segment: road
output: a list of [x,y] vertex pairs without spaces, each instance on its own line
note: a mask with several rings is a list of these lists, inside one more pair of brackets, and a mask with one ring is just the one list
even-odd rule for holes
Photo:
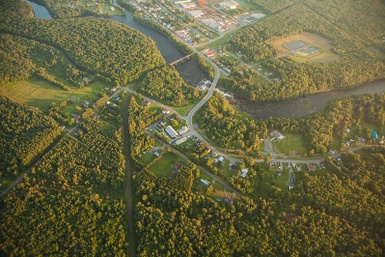
[[29,169],[25,170],[17,176],[17,177],[11,184],[10,183],[6,189],[0,192],[0,198],[6,194],[21,181],[24,177],[26,175],[30,173],[34,165],[38,162],[47,154],[55,148],[64,138],[70,134],[77,128],[79,124],[78,124],[72,128],[72,129],[68,131],[63,135],[61,137],[58,141],[47,149],[46,149],[44,154],[42,154],[42,156],[33,163]]
[[[221,184],[226,188],[224,189],[229,189],[238,195],[241,195],[241,193],[233,188],[222,178],[214,174],[213,174],[203,167],[199,165],[196,166],[203,172],[212,178],[212,179]],[[154,137],[159,143],[168,148],[179,155],[184,161],[188,161],[190,160],[188,157],[178,150],[174,148],[170,145],[165,143],[159,139],[155,137]],[[152,135],[147,131],[145,132],[150,135]]]
[[131,181],[132,175],[130,163],[130,144],[129,140],[128,119],[129,114],[128,112],[129,100],[127,100],[124,106],[123,115],[123,128],[124,146],[125,166],[126,186],[125,190],[127,207],[126,211],[128,220],[129,238],[129,249],[130,257],[136,257],[136,249],[137,249],[136,245],[134,225],[133,216],[133,196],[132,183]]

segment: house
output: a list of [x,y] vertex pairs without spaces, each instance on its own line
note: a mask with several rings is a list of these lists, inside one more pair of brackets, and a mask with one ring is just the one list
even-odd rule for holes
[[180,170],[183,166],[181,163],[177,162],[175,162],[172,167],[174,171],[176,171]]
[[188,132],[189,130],[187,126],[183,126],[182,128],[178,130],[179,135],[182,135]]
[[285,138],[278,130],[274,130],[270,132],[269,135],[271,137],[273,137],[272,141],[274,138],[275,138],[279,140],[281,140]]
[[208,51],[207,53],[206,51],[206,56],[210,58],[213,57],[214,57],[215,53],[212,51]]
[[239,175],[243,178],[246,178],[248,172],[248,168],[244,168],[243,170],[242,168],[241,175]]
[[141,104],[143,106],[148,107],[152,104],[148,101],[143,101]]
[[165,131],[169,136],[171,138],[175,138],[179,135],[178,134],[173,127],[169,125],[169,126],[166,127]]
[[312,164],[308,164],[308,170],[311,171],[315,171],[316,170],[316,166]]
[[169,114],[170,114],[170,110],[165,108],[162,109],[162,114],[166,115]]
[[202,179],[199,180],[206,186],[209,186],[210,184],[210,182],[206,180]]
[[216,163],[220,162],[219,163],[223,162],[225,158],[223,156],[219,156],[215,158],[214,162]]

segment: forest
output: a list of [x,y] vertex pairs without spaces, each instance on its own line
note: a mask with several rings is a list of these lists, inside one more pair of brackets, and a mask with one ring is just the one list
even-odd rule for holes
[[215,93],[206,104],[207,105],[201,113],[200,111],[198,122],[201,128],[204,129],[207,136],[221,147],[226,148],[235,149],[240,148],[249,151],[253,150],[258,151],[260,142],[260,138],[267,138],[267,127],[263,122],[259,122],[252,119],[244,118],[229,104],[227,100],[218,93]]
[[[336,164],[330,159],[328,171],[323,175],[312,175],[306,172],[299,174],[304,177],[304,182],[291,191],[277,191],[272,184],[257,188],[250,197],[241,197],[231,205],[217,202],[203,195],[189,194],[166,185],[145,169],[135,176],[136,195],[138,200],[136,222],[139,245],[139,256],[257,256],[265,255],[284,256],[333,256],[337,255],[352,256],[381,256],[384,249],[384,204],[384,190],[383,186],[384,174],[378,167],[385,167],[384,148],[372,148],[360,154],[347,154],[342,157],[341,167],[345,175],[339,177],[333,173],[331,166]],[[257,176],[250,183],[266,184],[264,177],[272,175],[263,173],[260,164],[254,164]]]
[[[245,71],[248,75],[247,80],[240,75],[245,69],[235,71],[220,84],[241,96],[251,100],[267,101],[291,98],[337,88],[355,87],[364,83],[385,77],[385,64],[375,53],[373,49],[380,50],[380,39],[385,33],[382,25],[385,21],[385,16],[382,11],[384,4],[377,0],[373,0],[372,6],[366,1],[356,1],[354,7],[343,4],[337,4],[339,9],[332,9],[333,1],[308,1],[290,6],[239,32],[229,42],[229,49],[234,52],[241,52],[243,60],[248,63],[258,63],[266,70],[272,73],[272,78],[278,79],[269,83],[262,83],[257,81],[258,73],[250,71]],[[273,41],[290,36],[296,35],[302,32],[310,32],[321,36],[330,41],[332,53],[339,56],[339,60],[320,62],[298,62],[287,56],[281,57],[284,53],[279,51],[272,46]],[[341,14],[335,16],[332,10],[337,10]],[[357,12],[362,19],[357,23]],[[340,11],[340,5],[347,11],[345,12]],[[270,4],[274,3],[278,5],[277,1],[269,2]]]
[[123,159],[119,142],[116,138],[115,128],[104,122],[91,121],[82,123],[81,132],[77,138],[71,136],[64,138],[56,148],[43,157],[28,176],[6,195],[2,202],[0,216],[2,221],[0,227],[0,255],[11,256],[51,255],[62,256],[125,256],[127,247],[125,207],[122,189],[124,185]]
[[150,97],[150,98],[158,100],[172,106],[182,106],[187,104],[189,100],[197,100],[203,97],[203,92],[198,90],[198,89],[188,85],[180,76],[179,74],[173,66],[165,66],[159,69],[155,69],[147,73],[145,78],[143,79],[138,87],[138,92]]
[[36,157],[44,151],[48,146],[54,142],[61,133],[61,129],[56,121],[43,113],[39,109],[23,104],[18,104],[11,101],[7,97],[0,96],[0,157],[0,176],[11,175],[16,175],[32,161]]
[[16,19],[6,19],[2,24],[2,31],[38,41],[50,45],[54,46],[64,51],[70,60],[81,69],[96,75],[99,75],[106,80],[112,82],[117,85],[123,85],[139,78],[147,71],[165,64],[165,62],[156,48],[154,42],[129,27],[109,20],[91,19],[73,19],[51,20],[26,19],[21,22]]

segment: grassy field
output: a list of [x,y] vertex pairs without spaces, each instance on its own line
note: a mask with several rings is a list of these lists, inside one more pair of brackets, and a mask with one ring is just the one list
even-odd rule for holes
[[142,154],[141,154],[138,156],[141,163],[145,166],[146,166],[152,161],[156,158],[156,154],[155,156],[151,151],[146,152],[148,153]]
[[331,51],[332,47],[330,42],[326,39],[318,35],[311,33],[306,32],[302,32],[302,33],[288,37],[279,39],[273,42],[270,42],[272,46],[278,50],[283,53],[289,52],[289,50],[283,46],[283,45],[293,41],[300,40],[306,42],[307,44],[315,46],[323,52],[316,55],[308,57],[303,57],[296,55],[289,54],[287,55],[299,62],[304,62],[308,61],[313,62],[331,62],[339,59],[339,56],[335,54]]
[[98,93],[107,85],[99,81],[93,81],[86,87],[82,89],[73,88],[73,91],[69,92],[59,88],[49,82],[33,76],[27,80],[15,82],[0,88],[0,94],[6,96],[15,102],[21,103],[25,103],[32,106],[40,108],[44,111],[48,109],[51,103],[54,102],[59,104],[72,96],[75,96],[79,98],[79,103],[73,104],[69,104],[63,111],[70,114],[76,110],[76,105],[81,105],[82,101],[89,99],[96,98]]
[[176,162],[180,162],[178,163],[184,164],[184,160],[174,153],[168,152],[169,153],[164,153],[162,158],[149,168],[149,170],[159,177],[163,178],[167,178],[172,172],[172,165]]
[[179,107],[174,107],[172,108],[180,114],[180,115],[185,116],[187,115],[190,109],[194,107],[196,103],[192,103],[185,106]]
[[59,88],[48,82],[41,79],[35,77],[31,77],[31,78],[25,81],[20,81],[12,83],[6,86],[0,88],[0,94],[6,96],[15,102],[22,103],[26,103],[32,106],[37,107],[43,110],[47,110],[50,104],[53,102],[59,103],[65,100],[70,96],[70,92],[64,90]]
[[305,142],[302,136],[298,134],[294,134],[289,133],[285,134],[286,138],[280,141],[276,141],[276,140],[272,142],[275,149],[281,153],[286,154],[290,151],[295,151],[299,153],[301,155],[305,154],[306,152]]

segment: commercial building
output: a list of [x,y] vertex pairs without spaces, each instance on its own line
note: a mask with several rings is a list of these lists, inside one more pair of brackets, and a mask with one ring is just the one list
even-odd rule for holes
[[165,130],[165,131],[169,136],[170,138],[174,138],[178,136],[178,134],[172,126],[167,126]]

